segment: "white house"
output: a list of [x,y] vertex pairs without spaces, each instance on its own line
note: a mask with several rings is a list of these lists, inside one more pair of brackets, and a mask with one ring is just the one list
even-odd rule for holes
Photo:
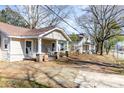
[[78,40],[78,41],[73,44],[74,50],[79,52],[81,54],[85,53],[90,54],[92,54],[95,50],[95,45],[94,45],[92,40],[91,40],[90,36],[83,34],[77,34]]
[[0,60],[9,61],[19,61],[25,59],[29,59],[36,58],[38,55],[39,57],[47,53],[51,56],[56,52],[63,52],[68,51],[68,42],[71,41],[67,34],[65,33],[63,29],[53,27],[49,27],[38,29],[29,29],[15,26],[0,22]]

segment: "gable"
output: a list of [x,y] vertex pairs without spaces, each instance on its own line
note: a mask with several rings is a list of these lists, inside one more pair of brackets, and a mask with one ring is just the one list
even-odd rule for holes
[[59,31],[55,30],[56,31],[53,31],[49,33],[42,37],[44,38],[53,39],[62,40],[66,41],[67,39],[65,35]]

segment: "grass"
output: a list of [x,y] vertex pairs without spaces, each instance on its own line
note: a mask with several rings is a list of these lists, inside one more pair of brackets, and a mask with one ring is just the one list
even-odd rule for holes
[[111,70],[115,73],[120,75],[124,75],[124,69],[115,68],[111,68]]
[[0,87],[5,87],[18,88],[48,88],[50,87],[42,84],[40,84],[34,81],[22,80],[8,79],[4,78],[0,78]]
[[123,68],[118,69],[120,68],[112,68],[112,71],[116,72],[117,74],[124,75],[124,65],[124,60],[116,60],[116,64],[118,64],[122,66],[123,66]]
[[116,59],[116,63],[119,64],[123,65],[124,67],[124,60],[120,60]]

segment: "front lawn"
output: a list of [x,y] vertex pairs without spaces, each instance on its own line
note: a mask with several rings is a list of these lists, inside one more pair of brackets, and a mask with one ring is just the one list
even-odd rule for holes
[[95,55],[88,55],[82,54],[84,55],[72,55],[67,58],[66,57],[60,58],[60,60],[53,61],[47,62],[41,62],[29,61],[11,62],[0,62],[0,87],[6,87],[25,88],[39,88],[58,87],[77,87],[78,84],[74,82],[75,79],[78,75],[80,70],[81,71],[92,72],[96,72],[107,73],[124,75],[124,65],[120,64],[124,62],[119,63],[115,61],[113,57],[111,56],[103,55],[105,56]]
[[84,70],[88,70],[98,72],[106,73],[119,74],[124,75],[124,61],[117,61],[113,56],[109,55],[102,55],[104,56],[99,55],[91,54],[93,55],[87,54],[84,54],[80,55],[71,55],[67,58],[63,58],[57,61],[56,60],[56,64],[70,66],[77,68],[84,69]]

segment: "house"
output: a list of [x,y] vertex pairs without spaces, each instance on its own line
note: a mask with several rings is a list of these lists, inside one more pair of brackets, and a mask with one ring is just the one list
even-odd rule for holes
[[83,53],[90,54],[94,53],[95,49],[95,46],[92,40],[91,41],[91,37],[83,33],[84,34],[76,34],[78,38],[78,40],[77,41],[72,43],[73,49],[74,50],[77,52],[81,53],[79,54],[85,54]]
[[[124,60],[124,31],[123,33],[124,29],[122,27],[122,31],[116,38],[112,39],[114,41],[112,46],[111,47],[110,52],[109,50],[109,54],[113,56],[115,58],[119,60]],[[106,45],[108,43],[107,41]]]
[[56,51],[56,53],[68,51],[68,42],[72,40],[68,37],[68,36],[64,31],[64,30],[59,28],[53,27],[47,27],[39,29],[29,29],[21,27],[19,27],[4,23],[0,22],[0,60],[9,61],[19,61],[25,59],[39,58],[39,60],[42,60],[43,55],[47,54],[46,53],[50,56],[49,57],[53,56]]

